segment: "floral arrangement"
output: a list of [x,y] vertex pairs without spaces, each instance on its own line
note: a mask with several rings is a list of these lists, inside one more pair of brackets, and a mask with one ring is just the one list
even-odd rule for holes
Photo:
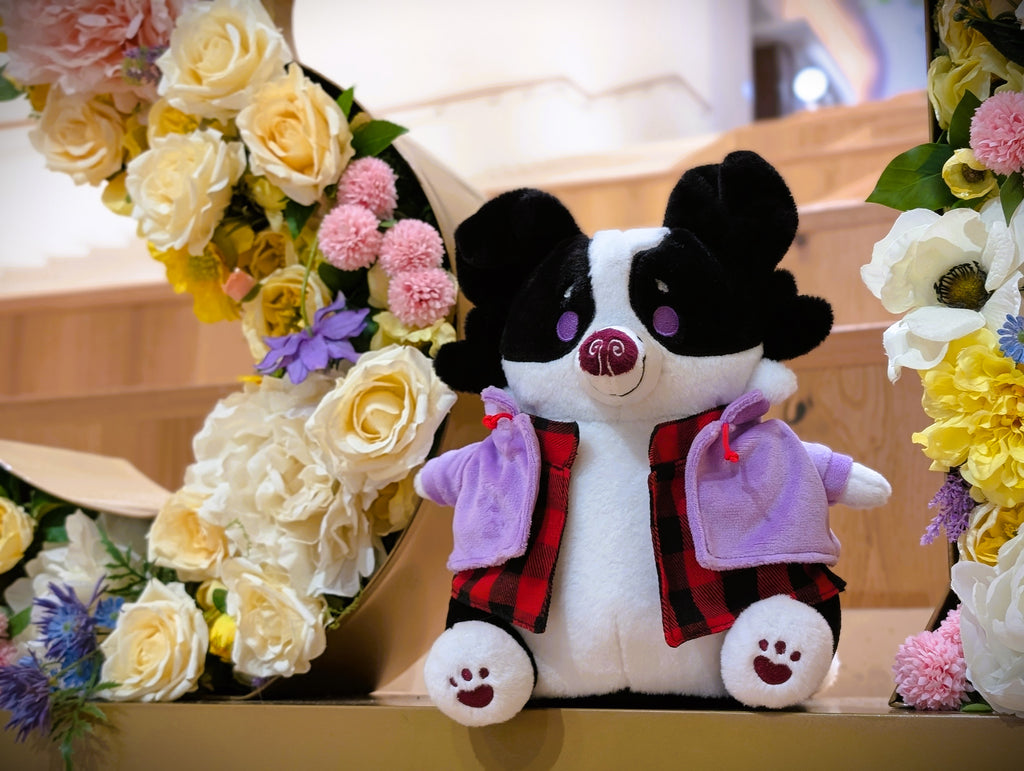
[[326,632],[350,608],[418,506],[411,478],[430,453],[455,395],[434,376],[430,357],[456,334],[450,320],[457,290],[431,208],[411,169],[391,144],[405,130],[360,111],[351,89],[339,90],[294,62],[286,39],[257,0],[0,0],[2,31],[9,52],[0,93],[27,96],[37,120],[29,137],[50,168],[102,189],[102,200],[115,212],[132,217],[175,291],[189,293],[201,321],[239,320],[256,368],[241,390],[217,403],[194,442],[195,457],[180,488],[157,515],[143,544],[131,548],[112,539],[94,513],[68,512],[54,525],[25,503],[4,495],[0,536],[0,569],[7,607],[0,615],[0,706],[12,710],[11,728],[49,731],[67,744],[99,717],[90,699],[167,700],[240,680],[249,689],[273,677],[304,673],[326,646]]
[[870,263],[861,270],[863,282],[889,312],[903,315],[882,334],[890,379],[897,380],[905,367],[919,371],[923,388],[923,409],[933,423],[912,436],[945,480],[930,505],[937,513],[921,540],[928,544],[944,534],[960,559],[952,566],[952,587],[960,604],[937,628],[906,639],[894,666],[898,694],[908,705],[922,709],[988,708],[1024,717],[1024,465],[1024,318],[1021,314],[1021,289],[1024,279],[1024,81],[1024,6],[1017,0],[941,0],[933,10],[939,46],[928,71],[928,91],[939,132],[937,139],[900,155],[884,170],[869,200],[902,210],[888,235],[875,245]]

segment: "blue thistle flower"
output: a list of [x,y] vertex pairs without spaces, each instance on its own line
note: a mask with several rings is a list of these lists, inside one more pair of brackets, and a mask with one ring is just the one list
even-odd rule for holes
[[124,603],[124,598],[117,596],[111,596],[100,600],[93,616],[97,627],[107,630],[113,630],[116,626],[118,616],[121,608]]
[[1000,348],[1006,356],[1018,364],[1024,363],[1024,316],[1014,316],[1007,313],[1005,323],[998,331]]
[[[82,603],[72,588],[51,583],[49,588],[54,597],[38,597],[32,602],[44,611],[37,623],[41,631],[41,639],[48,657],[62,663],[64,667],[69,667],[96,651],[96,623],[88,606]],[[98,584],[89,605],[93,605],[102,584]]]
[[958,469],[946,473],[946,481],[929,503],[929,509],[938,509],[938,512],[929,524],[921,540],[921,545],[928,545],[938,538],[944,528],[948,542],[954,543],[968,527],[970,513],[977,505],[970,494],[970,486],[961,476]]
[[50,701],[51,685],[49,679],[33,655],[22,658],[16,664],[0,667],[0,709],[11,711],[11,717],[5,728],[18,728],[17,741],[23,742],[31,731],[38,730],[42,732],[48,729],[50,721]]

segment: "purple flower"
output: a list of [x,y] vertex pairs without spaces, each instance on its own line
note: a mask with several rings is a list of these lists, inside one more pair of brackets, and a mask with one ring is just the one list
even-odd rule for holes
[[155,61],[167,50],[167,46],[161,45],[152,47],[144,45],[130,48],[125,53],[125,57],[122,63],[122,76],[129,85],[140,85],[145,84],[156,85],[159,81],[161,73]]
[[70,667],[93,653],[96,649],[96,623],[89,609],[95,603],[103,581],[98,584],[88,607],[82,603],[72,588],[51,583],[49,587],[54,597],[38,597],[32,602],[44,612],[36,623],[41,630],[41,639],[48,657],[59,662],[66,667]]
[[338,298],[331,304],[317,311],[310,328],[279,337],[265,337],[264,341],[270,349],[264,359],[256,365],[257,371],[267,375],[284,368],[293,384],[301,383],[311,371],[325,369],[330,362],[344,359],[355,362],[359,357],[350,340],[361,334],[366,327],[366,320],[369,310],[365,308],[353,311],[345,310],[345,297],[339,294]]
[[124,603],[124,597],[115,596],[111,596],[101,600],[98,604],[94,615],[94,619],[97,626],[103,629],[112,630],[116,627],[117,619],[121,608]]
[[930,544],[940,535],[941,529],[945,530],[947,540],[951,543],[955,542],[968,526],[970,513],[977,505],[970,494],[970,485],[963,480],[957,469],[946,473],[946,481],[929,503],[928,507],[939,511],[929,524],[921,540],[922,545]]
[[998,329],[1000,348],[1004,354],[1018,364],[1024,363],[1024,317],[1007,314],[1005,323]]
[[48,728],[50,719],[50,695],[51,687],[49,679],[34,656],[26,656],[14,664],[0,668],[0,709],[11,711],[11,717],[5,728],[18,727],[17,741],[24,741],[32,730],[43,730]]

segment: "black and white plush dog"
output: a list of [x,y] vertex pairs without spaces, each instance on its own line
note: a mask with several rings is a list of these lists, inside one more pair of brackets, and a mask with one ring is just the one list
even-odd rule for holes
[[420,494],[455,507],[455,549],[448,564],[455,574],[447,628],[430,650],[424,671],[429,694],[439,709],[465,725],[486,725],[514,717],[531,696],[571,697],[624,691],[732,697],[749,706],[788,707],[815,693],[828,673],[838,639],[841,580],[827,568],[838,559],[838,543],[828,527],[828,505],[876,506],[886,502],[891,488],[881,475],[824,446],[801,442],[783,422],[761,419],[768,406],[792,394],[796,378],[780,361],[807,353],[825,339],[832,325],[828,302],[798,294],[792,275],[776,268],[797,233],[797,209],[776,169],[752,152],[739,152],[684,174],[670,196],[663,227],[583,235],[561,202],[537,190],[516,190],[490,201],[457,229],[457,271],[462,290],[475,307],[467,317],[465,339],[444,347],[435,361],[438,374],[459,391],[483,391],[492,432],[486,441],[434,458],[416,478]]

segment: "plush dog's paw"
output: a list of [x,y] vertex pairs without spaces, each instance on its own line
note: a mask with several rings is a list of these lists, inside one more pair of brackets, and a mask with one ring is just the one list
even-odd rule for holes
[[757,602],[741,613],[732,627],[726,634],[721,655],[723,681],[729,694],[746,705],[779,708],[793,705],[807,698],[819,689],[828,674],[833,652],[833,635],[824,617],[812,607],[786,596],[780,595]]
[[424,675],[428,693],[434,705],[455,721],[468,726],[483,726],[506,721],[520,711],[532,693],[535,678],[533,665],[526,651],[518,641],[499,627],[482,621],[466,621],[455,624],[435,641],[425,662]]

